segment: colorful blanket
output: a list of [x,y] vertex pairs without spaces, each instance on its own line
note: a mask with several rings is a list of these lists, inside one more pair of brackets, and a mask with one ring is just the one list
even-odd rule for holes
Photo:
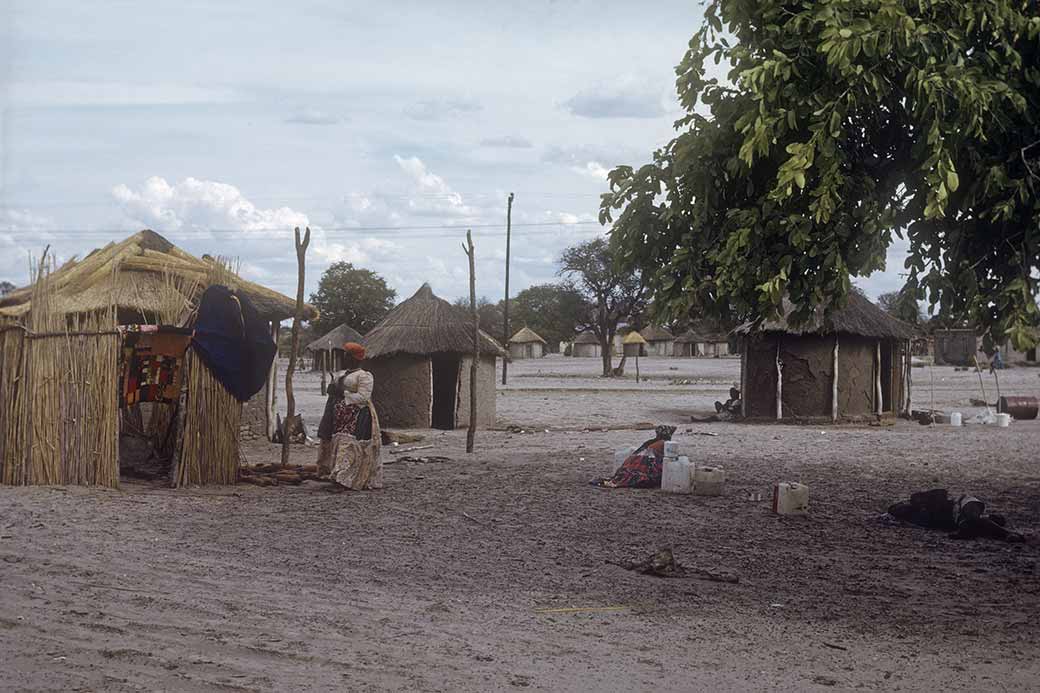
[[186,350],[192,339],[192,330],[168,326],[142,325],[128,325],[118,327],[123,337],[120,364],[120,407],[128,407],[141,402],[155,402],[174,403],[179,399],[182,367]]

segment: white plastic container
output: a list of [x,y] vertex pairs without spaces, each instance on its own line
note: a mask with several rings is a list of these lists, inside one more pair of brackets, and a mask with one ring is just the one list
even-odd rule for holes
[[995,422],[996,426],[1001,427],[1009,427],[1011,420],[1011,415],[1007,413],[999,413],[995,415]]
[[686,494],[690,493],[690,485],[691,475],[689,459],[684,455],[677,458],[665,458],[663,462],[661,490],[665,492]]
[[781,482],[774,485],[772,509],[774,513],[781,515],[804,515],[808,513],[809,495],[809,490],[806,485],[794,482]]
[[725,479],[725,473],[723,469],[718,467],[703,466],[691,467],[692,477],[692,494],[702,496],[719,496],[723,494]]
[[666,458],[675,458],[679,456],[678,443],[674,441],[664,441],[664,447],[663,456]]
[[959,412],[952,412],[949,416],[950,420],[949,422],[951,426],[962,426],[962,414]]
[[635,448],[630,446],[616,449],[614,453],[614,457],[612,465],[609,468],[607,473],[608,477],[612,477],[615,472],[621,467],[630,455],[634,452]]

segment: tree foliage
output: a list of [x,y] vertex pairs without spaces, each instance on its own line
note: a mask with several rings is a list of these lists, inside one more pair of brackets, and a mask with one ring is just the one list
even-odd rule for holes
[[6,281],[0,281],[0,296],[4,296],[14,290],[16,286],[10,282]]
[[320,279],[318,289],[310,298],[310,303],[321,312],[315,325],[319,333],[323,334],[345,323],[362,334],[368,333],[393,307],[397,292],[389,287],[381,276],[367,269],[355,268],[350,262],[337,262],[327,268]]
[[[501,302],[495,303],[485,296],[477,298],[477,307],[480,329],[504,346],[506,343],[503,337],[504,319]],[[460,297],[454,301],[453,305],[469,313],[471,309],[470,299],[466,297]]]
[[907,323],[918,326],[923,322],[924,316],[919,302],[912,291],[904,289],[903,290],[881,294],[878,298],[878,305],[892,316]]
[[[1040,18],[1035,0],[858,0],[801,2],[713,0],[677,71],[677,91],[687,115],[676,123],[678,134],[639,169],[621,165],[609,175],[610,191],[601,201],[601,222],[613,222],[612,243],[622,266],[643,270],[655,296],[655,307],[665,318],[692,310],[751,319],[775,315],[785,295],[795,304],[795,321],[806,318],[815,305],[842,306],[852,279],[882,269],[893,234],[908,235],[907,288],[917,299],[929,299],[937,313],[973,320],[997,338],[1010,335],[1020,347],[1030,340],[1038,311],[1035,299],[1040,255]],[[712,62],[731,66],[726,84],[706,75],[705,68]]]
[[576,327],[592,331],[599,338],[602,354],[604,376],[611,376],[611,345],[619,324],[646,310],[649,292],[640,271],[622,268],[614,261],[609,244],[605,239],[597,238],[566,249],[561,254],[559,274],[569,278],[584,296],[587,306],[584,317]]
[[587,302],[581,292],[568,282],[535,285],[520,292],[510,303],[510,313],[511,331],[515,332],[522,327],[529,327],[545,339],[549,350],[556,351],[561,341],[569,340],[573,337],[579,326],[585,323],[588,310]]

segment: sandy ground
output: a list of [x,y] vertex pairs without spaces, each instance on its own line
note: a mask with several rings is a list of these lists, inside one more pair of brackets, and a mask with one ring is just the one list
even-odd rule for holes
[[[629,431],[544,432],[545,427],[584,429],[644,421],[681,423],[692,411],[706,411],[737,377],[736,361],[642,360],[648,382],[601,380],[593,359],[550,358],[514,365],[497,401],[500,425],[520,424],[529,433],[480,432],[476,455],[464,454],[464,432],[425,432],[428,453],[452,458],[445,463],[404,463],[387,453],[386,489],[365,493],[330,493],[322,483],[267,489],[245,486],[180,491],[127,482],[119,492],[77,488],[0,488],[0,671],[4,690],[597,690],[1036,690],[1040,679],[1038,545],[953,540],[938,532],[880,524],[877,513],[912,491],[938,486],[979,495],[1023,531],[1040,532],[1040,422],[1016,422],[1008,429],[974,426],[813,427],[725,424],[681,426],[676,440],[694,460],[725,466],[730,481],[723,497],[674,496],[655,491],[595,489],[587,480],[607,473],[614,448],[641,442],[646,433]],[[685,565],[737,574],[739,584],[639,576],[604,561],[641,556],[668,545]],[[782,519],[747,497],[782,479],[800,480],[811,486],[811,516]],[[968,398],[979,396],[977,375],[935,368],[935,405],[971,413]],[[1001,374],[1005,394],[1037,394],[1037,370],[1014,369]],[[309,375],[298,378],[301,405],[313,422],[322,402]],[[918,399],[931,400],[929,369],[914,370]],[[246,451],[251,461],[274,460],[276,448],[260,443]],[[293,459],[311,462],[316,450],[299,446]]]

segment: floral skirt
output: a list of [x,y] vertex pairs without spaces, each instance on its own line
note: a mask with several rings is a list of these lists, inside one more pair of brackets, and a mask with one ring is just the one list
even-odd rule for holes
[[[381,436],[378,421],[374,407],[369,403],[368,410],[371,417],[371,434],[367,440],[355,437],[353,424],[357,421],[359,407],[344,407],[344,412],[337,411],[337,422],[336,431],[330,440],[321,442],[318,461],[319,472],[344,487],[356,490],[362,490],[382,488],[383,480],[381,450]],[[339,426],[341,422],[349,424],[345,426]]]

